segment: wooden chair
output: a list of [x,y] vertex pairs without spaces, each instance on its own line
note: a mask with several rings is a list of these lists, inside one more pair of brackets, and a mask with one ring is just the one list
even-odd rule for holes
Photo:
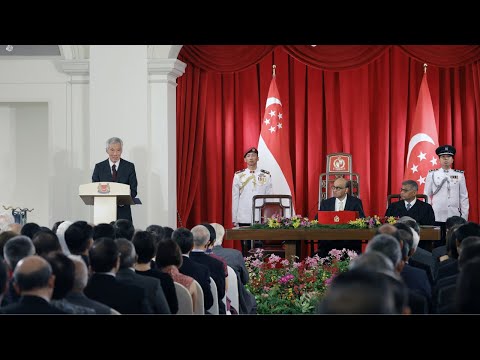
[[[252,200],[252,224],[264,223],[262,222],[276,214],[285,217],[292,217],[292,195],[255,195]],[[279,253],[284,253],[283,242],[276,240],[263,240],[263,247],[266,252]],[[252,250],[253,248],[253,239],[252,241]]]
[[[393,201],[399,201],[400,199],[400,194],[389,194],[387,197],[387,209]],[[428,202],[428,196],[425,194],[416,194],[416,198],[425,201],[427,204]]]

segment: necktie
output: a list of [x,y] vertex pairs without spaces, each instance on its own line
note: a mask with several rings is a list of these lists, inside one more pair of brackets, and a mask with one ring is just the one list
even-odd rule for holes
[[344,205],[343,201],[340,201],[339,204],[339,211],[344,211]]
[[113,182],[116,182],[117,180],[117,173],[116,164],[113,164],[112,167],[112,178]]
[[412,206],[411,203],[407,203],[406,207],[407,211],[410,210],[411,206]]

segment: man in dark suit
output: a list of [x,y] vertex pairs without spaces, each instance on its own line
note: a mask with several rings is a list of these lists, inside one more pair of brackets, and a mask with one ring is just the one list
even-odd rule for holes
[[217,286],[219,309],[220,314],[226,314],[226,304],[221,300],[224,298],[226,290],[226,277],[222,261],[208,255],[205,251],[210,240],[210,232],[204,225],[197,225],[190,230],[193,235],[193,248],[190,254],[190,259],[208,267],[210,274]]
[[[92,182],[116,182],[130,185],[131,194],[132,198],[135,198],[137,194],[137,185],[138,185],[135,168],[134,164],[121,158],[123,143],[121,139],[113,136],[112,138],[108,139],[106,145],[106,151],[109,157],[110,158],[96,164],[92,176]],[[131,209],[130,205],[117,205],[117,219],[125,219],[132,221]]]
[[89,298],[104,304],[116,310],[122,314],[148,314],[152,313],[152,309],[148,300],[148,296],[146,292],[143,288],[136,286],[123,284],[115,278],[120,265],[119,249],[114,240],[109,238],[99,238],[89,250],[90,264],[92,274],[84,290],[84,294]]
[[152,277],[139,275],[135,271],[135,266],[137,259],[137,255],[133,243],[129,240],[123,238],[114,239],[118,246],[120,255],[120,267],[116,275],[116,278],[120,283],[128,285],[134,285],[143,288],[146,292],[151,307],[154,314],[171,314],[170,309],[161,285],[160,280]]
[[55,278],[53,275],[51,265],[44,259],[35,255],[27,256],[20,260],[16,266],[13,274],[14,286],[21,296],[18,302],[13,303],[0,309],[0,313],[7,314],[65,314],[65,312],[55,307],[50,304],[54,288]]
[[[364,218],[365,216],[361,199],[352,196],[348,194],[352,183],[341,176],[334,181],[334,185],[332,186],[333,196],[321,202],[319,211],[358,211],[359,217]],[[356,240],[352,241],[324,240],[319,242],[319,256],[323,257],[327,256],[329,251],[335,248],[340,249],[345,248],[353,250],[359,253],[361,252],[361,242]],[[318,219],[318,215],[314,218]]]
[[435,215],[432,206],[427,203],[416,199],[416,195],[418,191],[418,185],[416,181],[412,180],[406,180],[402,182],[402,186],[400,194],[400,201],[391,203],[386,211],[385,216],[392,216],[397,217],[408,216],[416,220],[419,225],[435,225]]
[[173,232],[171,237],[179,246],[182,253],[183,261],[182,265],[179,270],[183,274],[194,278],[199,283],[202,288],[204,297],[204,303],[205,313],[208,314],[208,311],[212,306],[214,302],[213,295],[210,289],[210,271],[207,266],[190,259],[190,253],[193,248],[193,235],[190,230],[180,227]]

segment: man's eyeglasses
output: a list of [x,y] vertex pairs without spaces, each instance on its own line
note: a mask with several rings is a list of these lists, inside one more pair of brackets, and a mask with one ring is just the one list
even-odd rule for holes
[[344,187],[332,186],[332,188],[331,186],[332,190],[341,190],[346,188]]
[[413,189],[409,189],[401,188],[400,192],[408,192],[412,190]]

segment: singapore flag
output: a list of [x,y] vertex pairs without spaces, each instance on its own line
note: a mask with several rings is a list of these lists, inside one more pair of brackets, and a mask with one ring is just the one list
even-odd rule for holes
[[438,146],[438,136],[430,92],[428,86],[426,72],[425,72],[422,80],[413,122],[409,135],[410,140],[408,146],[408,150],[404,175],[404,180],[415,180],[419,186],[418,193],[423,195],[424,191],[425,181],[429,170],[434,169],[439,167],[438,158],[435,151]]
[[[292,168],[289,147],[289,132],[288,120],[282,109],[282,105],[279,94],[274,74],[271,82],[266,102],[265,112],[262,121],[258,147],[261,168],[269,171],[272,177],[272,194],[279,195],[292,195],[293,206],[294,204],[294,194]],[[293,210],[291,214],[296,214]]]

